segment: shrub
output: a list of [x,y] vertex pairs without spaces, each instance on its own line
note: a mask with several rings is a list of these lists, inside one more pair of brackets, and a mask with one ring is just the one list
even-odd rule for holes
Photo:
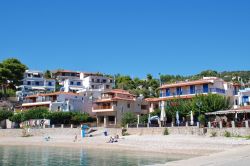
[[7,119],[13,115],[14,114],[10,111],[4,110],[0,110],[0,121]]
[[121,123],[123,127],[127,124],[129,124],[136,123],[137,119],[135,115],[135,114],[132,113],[132,112],[128,112],[124,114],[123,115],[121,122]]
[[18,123],[20,123],[25,121],[23,113],[18,113],[16,114],[15,114],[8,119],[13,122],[20,124]]
[[217,132],[213,131],[211,133],[211,137],[216,137],[217,136]]
[[74,114],[73,114],[70,121],[71,121],[71,123],[75,124],[79,124],[88,122],[89,117],[88,114],[84,114],[76,113]]
[[163,134],[165,135],[169,135],[170,134],[167,127],[166,129],[165,127],[165,129]]
[[231,133],[227,131],[225,131],[224,134],[225,137],[231,137]]
[[201,125],[205,125],[206,122],[205,115],[201,114],[203,115],[200,115],[199,114],[198,119]]
[[39,108],[34,108],[23,112],[25,122],[26,120],[35,119],[42,119],[46,118],[49,113],[49,112],[48,108],[44,107],[37,107]]
[[140,123],[142,123],[143,124],[148,122],[148,115],[146,114],[142,116],[140,116]]
[[130,134],[126,131],[128,130],[123,128],[122,131],[122,136],[128,136]]

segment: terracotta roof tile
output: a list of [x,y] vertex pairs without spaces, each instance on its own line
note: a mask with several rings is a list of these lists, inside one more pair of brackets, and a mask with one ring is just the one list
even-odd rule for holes
[[27,96],[26,98],[34,98],[40,96],[54,96],[62,94],[74,95],[78,95],[76,96],[80,95],[72,92],[63,92],[59,91],[61,92],[46,93],[44,94],[39,94]]
[[166,84],[161,86],[160,89],[170,88],[177,87],[186,86],[195,85],[209,83],[207,84],[215,82],[214,81],[214,79],[209,79],[207,80],[199,80],[193,81],[181,82],[170,84]]

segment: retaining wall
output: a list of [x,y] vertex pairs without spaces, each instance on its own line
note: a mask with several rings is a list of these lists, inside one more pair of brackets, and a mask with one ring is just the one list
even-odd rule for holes
[[[223,129],[216,128],[212,128],[206,129],[208,128],[188,127],[170,127],[168,128],[169,134],[194,135],[200,135],[211,136],[215,131],[217,136],[224,136],[224,135],[226,131],[230,132],[232,136],[249,136],[250,134],[250,129],[248,128],[221,128]],[[29,135],[30,134],[34,136],[46,136],[67,135],[71,136],[75,135],[75,133],[79,134],[80,132],[80,128],[47,128],[43,129],[30,129]],[[127,129],[127,133],[131,135],[163,135],[165,128],[163,127],[153,127],[149,128],[129,128]],[[22,136],[23,129],[0,129],[0,137],[5,137],[3,136],[10,137],[18,137]],[[121,135],[122,129],[120,128],[108,128],[107,130],[109,135],[114,135],[118,134]],[[97,131],[92,135],[102,135],[104,130],[106,129],[103,128],[97,128]]]

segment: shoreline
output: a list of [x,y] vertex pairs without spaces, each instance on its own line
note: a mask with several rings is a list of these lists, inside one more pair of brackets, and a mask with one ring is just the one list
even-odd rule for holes
[[[47,147],[70,148],[74,148],[96,150],[104,150],[111,151],[136,153],[158,155],[165,155],[176,160],[177,161],[169,162],[165,165],[171,165],[176,166],[183,165],[196,165],[192,163],[204,162],[209,161],[211,164],[211,160],[216,157],[226,153],[226,157],[230,156],[230,152],[233,151],[239,152],[243,149],[247,149],[250,153],[250,140],[239,138],[234,138],[214,137],[214,138],[202,136],[182,135],[167,135],[169,136],[150,135],[140,136],[136,135],[132,135],[120,138],[117,143],[107,143],[109,137],[100,136],[90,137],[82,138],[84,139],[78,138],[78,142],[73,142],[73,135],[52,135],[50,141],[45,141],[43,136],[19,137],[0,137],[1,141],[0,146],[26,146]],[[216,161],[220,161],[218,158]]]

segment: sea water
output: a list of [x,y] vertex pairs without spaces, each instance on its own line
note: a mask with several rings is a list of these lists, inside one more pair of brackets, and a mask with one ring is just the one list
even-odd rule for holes
[[94,150],[75,148],[48,147],[33,146],[0,146],[0,166],[61,166],[59,165],[68,166],[139,166],[144,165],[163,164],[170,161],[176,160],[179,158],[171,158],[164,154],[149,153],[139,152],[121,151],[101,150]]

